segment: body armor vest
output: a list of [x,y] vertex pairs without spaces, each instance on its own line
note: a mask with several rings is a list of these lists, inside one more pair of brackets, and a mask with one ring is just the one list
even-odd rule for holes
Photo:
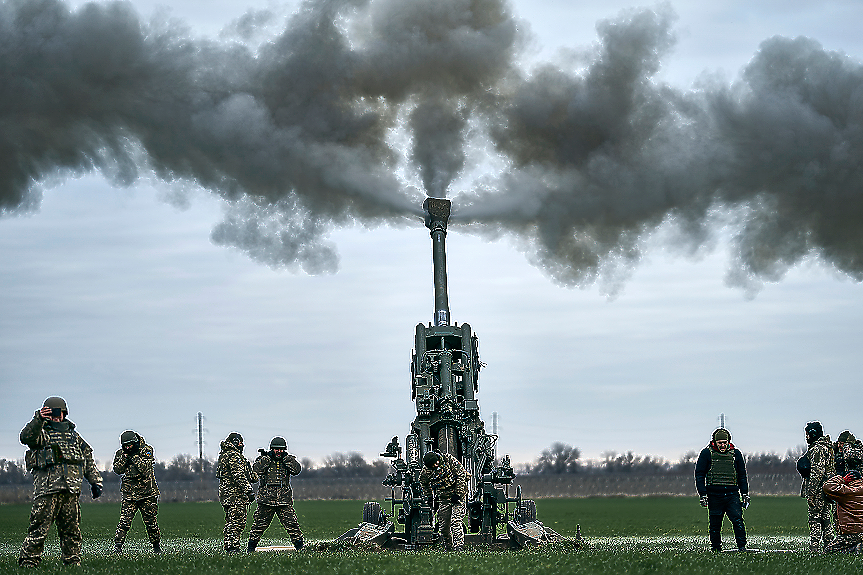
[[737,474],[735,464],[734,451],[730,449],[724,453],[720,452],[710,447],[711,465],[707,475],[707,485],[737,486]]

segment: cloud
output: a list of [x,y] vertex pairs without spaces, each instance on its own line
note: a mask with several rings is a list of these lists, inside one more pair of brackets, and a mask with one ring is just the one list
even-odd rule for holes
[[129,3],[86,4],[77,10],[58,0],[14,0],[0,5],[0,214],[37,209],[39,183],[62,174],[98,171],[120,186],[146,175],[195,184],[221,196],[230,207],[211,235],[216,243],[240,248],[258,262],[316,273],[335,272],[339,258],[327,235],[336,226],[416,223],[422,195],[453,196],[453,181],[482,169],[467,148],[481,141],[502,167],[498,173],[468,183],[468,190],[454,196],[454,222],[471,223],[476,234],[517,236],[533,262],[564,285],[586,285],[601,279],[612,292],[641,259],[643,240],[665,222],[676,226],[675,241],[693,250],[707,242],[717,213],[730,214],[736,225],[736,256],[728,276],[731,283],[755,290],[761,281],[776,281],[802,259],[816,256],[855,280],[863,280],[863,186],[863,66],[842,54],[826,51],[812,39],[766,39],[740,78],[730,85],[708,79],[691,92],[674,89],[654,80],[663,60],[675,46],[674,13],[668,5],[627,11],[597,24],[598,43],[577,68],[544,65],[528,72],[515,64],[528,33],[504,0],[329,0],[304,3],[277,34],[251,46],[257,30],[273,30],[273,12],[253,12],[231,24],[221,41],[197,39],[175,23],[143,22]]

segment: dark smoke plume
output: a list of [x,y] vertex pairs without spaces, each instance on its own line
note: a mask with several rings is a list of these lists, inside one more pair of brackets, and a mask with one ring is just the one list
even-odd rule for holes
[[[225,198],[229,208],[211,236],[216,243],[238,247],[260,262],[318,273],[335,271],[338,256],[325,237],[334,226],[415,223],[423,195],[454,196],[454,224],[489,236],[512,235],[522,239],[531,259],[562,284],[586,285],[600,278],[613,284],[640,260],[642,242],[663,223],[676,229],[676,241],[694,250],[706,240],[717,217],[735,223],[736,258],[730,281],[747,287],[778,279],[803,258],[816,257],[860,282],[863,273],[863,65],[805,38],[766,40],[738,80],[731,85],[706,80],[693,91],[676,90],[653,79],[674,44],[674,14],[668,6],[630,11],[596,25],[600,41],[581,67],[569,69],[549,64],[527,72],[516,64],[526,27],[515,19],[506,0],[309,0],[276,35],[259,42],[259,31],[274,26],[271,12],[252,12],[227,28],[220,41],[197,39],[174,24],[142,21],[128,3],[92,3],[75,10],[57,0],[6,0],[0,6],[0,213],[36,210],[39,183],[56,176],[97,170],[123,186],[145,175],[197,184]],[[482,145],[501,170],[471,182],[464,177],[483,169],[468,148]]]

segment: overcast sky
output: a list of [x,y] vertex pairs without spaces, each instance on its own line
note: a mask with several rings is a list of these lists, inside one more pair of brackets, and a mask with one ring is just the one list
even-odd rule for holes
[[[249,455],[280,434],[298,456],[319,460],[334,452],[358,451],[374,459],[394,434],[404,438],[414,417],[409,367],[415,325],[432,321],[431,239],[415,212],[425,193],[439,192],[467,206],[447,235],[451,319],[471,325],[480,338],[479,404],[488,429],[496,411],[500,430],[499,452],[524,463],[557,440],[576,446],[589,459],[627,450],[674,459],[704,446],[723,412],[735,444],[744,451],[785,451],[802,443],[805,422],[819,418],[833,438],[844,428],[863,436],[861,261],[861,207],[863,104],[863,4],[855,1],[674,2],[628,13],[630,2],[513,1],[504,23],[482,38],[503,42],[509,51],[477,85],[431,88],[386,62],[351,69],[368,75],[364,105],[449,102],[480,115],[488,85],[516,87],[494,105],[510,105],[503,152],[484,157],[474,142],[447,175],[446,158],[405,150],[426,128],[403,114],[384,139],[396,162],[362,170],[358,148],[340,144],[313,175],[303,171],[322,157],[298,152],[272,171],[263,152],[232,155],[254,147],[242,134],[285,134],[259,129],[248,112],[266,98],[251,90],[227,96],[209,125],[231,119],[239,128],[221,149],[195,134],[196,153],[187,153],[183,124],[159,133],[160,113],[130,119],[106,96],[96,120],[70,135],[58,106],[20,118],[23,95],[2,88],[0,153],[33,169],[0,184],[0,283],[0,459],[23,457],[17,434],[48,395],[65,396],[72,419],[101,462],[109,461],[125,428],[140,432],[162,458],[197,452],[196,413],[205,415],[204,451],[211,458],[231,430],[244,434]],[[644,101],[678,103],[656,126],[670,125],[706,100],[705,112],[642,141],[622,127],[610,128],[604,159],[616,161],[620,191],[594,172],[595,163],[569,164],[570,155],[550,160],[538,130],[528,137],[511,126],[532,121],[521,103],[589,85],[599,45],[611,46],[617,28],[648,44],[644,53],[658,57],[659,68],[633,84]],[[284,29],[305,30],[295,4],[250,1],[141,1],[131,2],[143,28],[173,17],[187,28],[157,28],[196,54],[220,53],[201,82],[243,73],[235,61],[277,60],[266,49]],[[721,159],[686,126],[717,125],[724,103],[745,101],[795,49],[812,56],[802,84],[811,81],[840,111],[813,104],[794,116],[817,112],[812,123],[765,134],[786,104],[768,93],[717,133],[741,146],[737,160],[705,174],[672,160],[657,177],[638,170],[657,140],[682,153]],[[369,21],[398,25],[392,2],[372,0],[374,19],[346,10],[350,51],[375,53]],[[589,201],[545,203],[552,196],[594,189],[585,180],[620,200],[599,210]],[[299,123],[307,133],[327,89],[297,80],[298,99],[313,98]],[[80,1],[56,4],[74,13],[65,41],[89,19],[111,21],[112,11],[85,12]],[[300,200],[270,213],[243,205],[244,197]],[[298,195],[282,197],[265,179],[297,174]],[[36,60],[3,73],[45,78],[38,66],[62,68],[48,59]],[[318,48],[313,66],[337,68],[351,59]],[[22,25],[16,2],[2,4],[2,30]],[[778,162],[780,139],[792,152],[812,146],[814,155]],[[797,186],[830,191],[784,202],[783,192]],[[575,221],[558,237],[548,230],[564,211]],[[470,6],[468,0],[412,1],[402,5]],[[471,116],[464,129],[482,139],[484,121]],[[819,118],[843,126],[840,136],[824,135]],[[663,189],[661,202],[626,190]],[[9,62],[18,46],[0,42],[0,58]],[[802,184],[783,175],[824,172]],[[580,252],[559,238],[588,238]],[[705,196],[675,191],[713,185]],[[348,133],[357,117],[333,121]],[[249,236],[248,222],[270,222]],[[279,93],[294,94],[290,74]],[[357,141],[378,137],[357,127]],[[122,60],[125,27],[115,41]],[[839,197],[848,207],[821,209]],[[606,125],[602,117],[577,134]],[[818,78],[829,69],[843,81]],[[608,48],[606,69],[618,62]],[[479,59],[473,77],[487,69]]]

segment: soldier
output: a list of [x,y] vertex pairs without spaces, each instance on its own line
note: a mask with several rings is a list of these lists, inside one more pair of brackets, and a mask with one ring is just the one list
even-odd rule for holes
[[115,552],[121,553],[126,536],[135,515],[139,509],[154,553],[161,553],[160,542],[160,532],[157,520],[159,490],[156,482],[154,470],[155,461],[153,448],[145,442],[141,436],[132,430],[126,430],[120,436],[121,448],[116,451],[113,463],[113,472],[122,476],[121,490],[122,498],[120,517],[115,536]]
[[800,494],[808,501],[808,518],[810,534],[809,551],[815,553],[822,551],[822,545],[826,547],[834,539],[835,535],[833,524],[833,503],[825,498],[823,487],[826,481],[835,474],[835,457],[833,447],[829,436],[824,436],[821,422],[813,421],[806,424],[805,429],[805,436],[809,449],[798,464],[798,468],[803,476],[803,483]]
[[725,428],[718,428],[713,432],[710,444],[701,451],[695,467],[695,480],[702,507],[707,507],[709,515],[709,535],[712,551],[721,551],[721,529],[724,515],[728,515],[733,527],[736,543],[739,551],[746,551],[746,536],[743,510],[749,506],[748,482],[746,469],[742,454],[731,442],[731,434]]
[[431,498],[432,492],[436,495],[438,502],[436,518],[446,548],[456,551],[464,550],[464,539],[463,520],[466,514],[467,474],[461,463],[454,457],[448,453],[440,454],[429,450],[424,456],[423,461],[424,467],[420,474],[419,481],[427,497]]
[[35,567],[40,563],[46,537],[52,523],[56,523],[63,563],[67,565],[81,565],[80,497],[82,478],[86,478],[90,485],[93,498],[98,498],[102,492],[102,479],[94,463],[91,448],[75,430],[75,425],[67,419],[68,411],[65,400],[60,397],[49,397],[20,434],[20,441],[30,448],[25,455],[26,468],[34,477],[34,497],[28,533],[23,542],[18,561],[21,567]]
[[849,431],[845,430],[838,436],[836,444],[836,473],[844,475],[849,471],[855,469],[860,470],[863,465],[863,443],[859,440]]
[[844,552],[863,552],[863,476],[858,470],[854,469],[844,476],[836,475],[826,481],[823,488],[825,495],[838,503],[837,520],[840,533],[832,542],[825,547],[825,552],[829,553]]
[[221,451],[218,459],[217,472],[219,479],[219,499],[225,511],[224,546],[225,553],[239,553],[241,536],[246,524],[247,514],[249,505],[255,498],[252,484],[258,482],[258,475],[253,471],[249,462],[243,455],[244,442],[242,437],[239,433],[233,432],[221,443]]
[[258,501],[248,544],[248,552],[253,552],[259,540],[272,521],[274,514],[278,515],[280,522],[288,533],[296,550],[303,548],[303,537],[293,505],[292,492],[290,484],[290,476],[301,473],[301,467],[294,455],[287,453],[287,443],[283,437],[274,437],[270,443],[270,451],[259,450],[260,454],[254,462],[253,469],[260,477],[260,484],[258,494]]

